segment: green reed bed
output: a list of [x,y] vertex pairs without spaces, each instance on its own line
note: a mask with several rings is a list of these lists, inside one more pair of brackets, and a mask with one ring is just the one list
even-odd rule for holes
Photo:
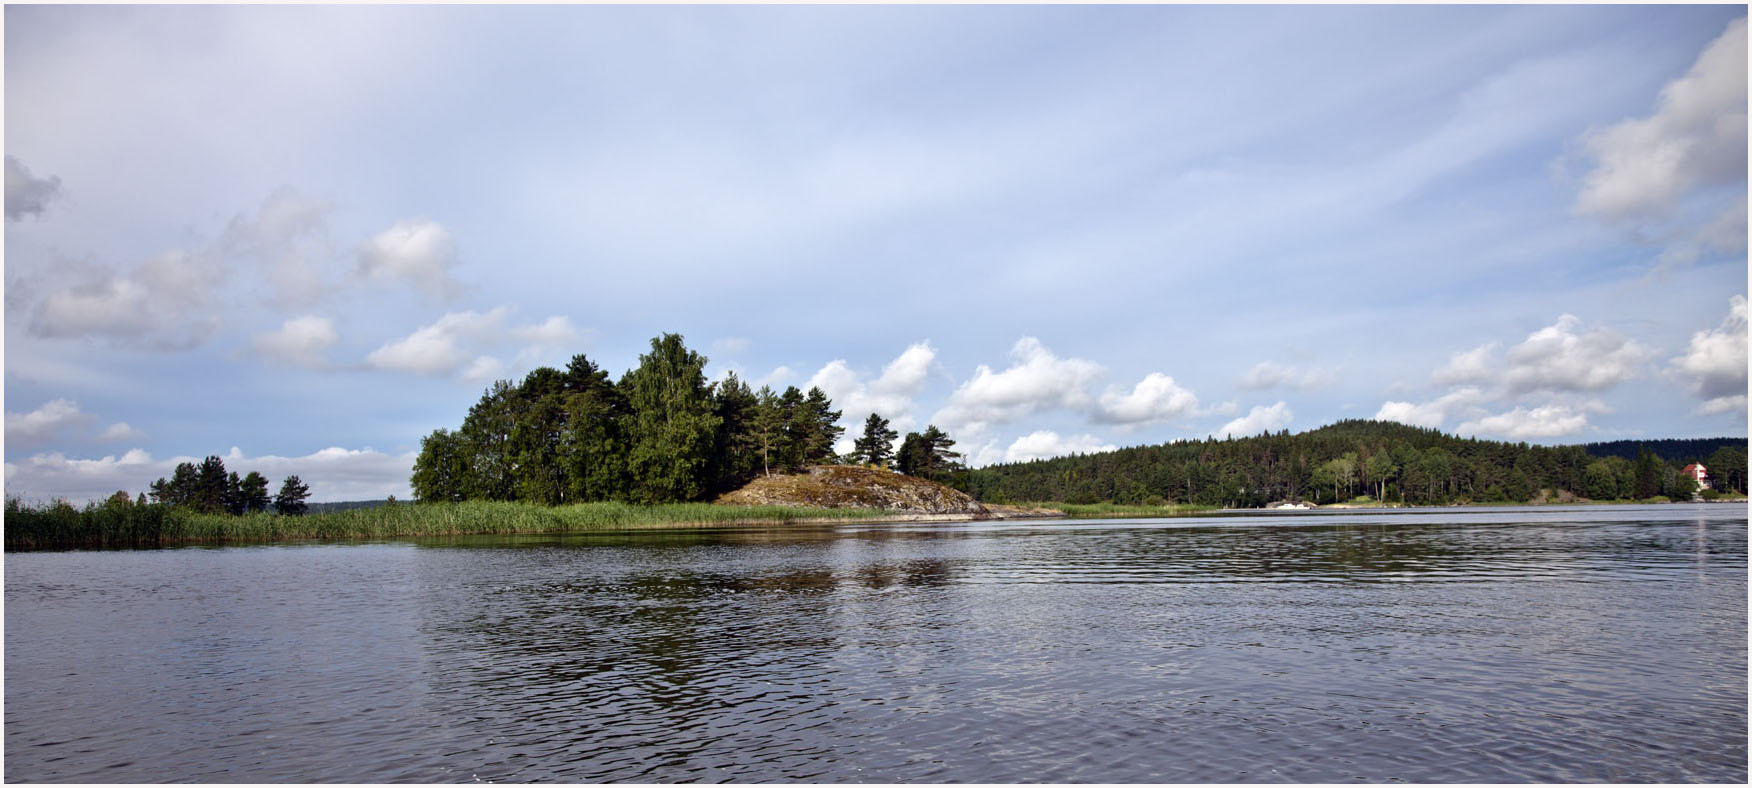
[[1049,508],[1064,512],[1067,517],[1084,519],[1130,517],[1166,517],[1189,516],[1219,510],[1219,507],[1189,504],[1168,504],[1162,505],[1099,503],[1087,504],[1074,504],[1054,502],[1029,503],[1028,506]]
[[30,507],[14,499],[6,501],[5,550],[136,548],[197,544],[254,543],[279,541],[373,539],[404,537],[508,534],[546,534],[747,524],[779,524],[814,521],[857,521],[889,518],[892,513],[868,509],[811,509],[774,506],[738,507],[696,503],[643,506],[612,502],[587,503],[553,507],[514,502],[408,503],[297,516],[257,513],[240,516],[205,514],[154,504],[141,505],[91,504],[80,510],[65,502]]

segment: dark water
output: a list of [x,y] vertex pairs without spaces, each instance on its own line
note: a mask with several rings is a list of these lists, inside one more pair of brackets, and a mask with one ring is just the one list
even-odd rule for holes
[[131,552],[10,554],[5,557],[5,778],[10,781],[976,781],[983,782],[1424,781],[1744,781],[1747,776],[1747,508],[1699,505],[1016,525],[896,526]]

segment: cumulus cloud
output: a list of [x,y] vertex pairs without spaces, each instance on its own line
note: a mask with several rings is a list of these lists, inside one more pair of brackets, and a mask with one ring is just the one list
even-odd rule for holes
[[504,320],[509,311],[508,307],[499,307],[484,313],[469,311],[448,313],[432,324],[419,329],[403,339],[385,344],[367,356],[366,363],[374,368],[438,376],[449,375],[476,356],[465,345],[494,338],[502,334]]
[[1654,115],[1633,119],[1590,133],[1583,143],[1598,163],[1587,176],[1577,200],[1577,210],[1615,219],[1667,214],[1687,191],[1703,184],[1736,182],[1746,177],[1747,115],[1747,23],[1743,17],[1730,23],[1726,31],[1708,46],[1687,74],[1662,89]]
[[1690,384],[1695,396],[1703,401],[1698,411],[1707,414],[1736,412],[1744,413],[1747,407],[1748,363],[1748,303],[1745,297],[1737,295],[1731,298],[1729,312],[1716,329],[1695,332],[1691,339],[1686,353],[1673,359],[1673,369]]
[[1432,428],[1440,427],[1449,417],[1475,409],[1488,398],[1477,387],[1465,387],[1449,393],[1430,402],[1416,403],[1405,401],[1389,401],[1384,403],[1374,416],[1375,420],[1392,421],[1419,427]]
[[874,380],[866,381],[849,367],[845,360],[835,360],[825,365],[801,387],[806,390],[810,387],[819,387],[842,411],[844,422],[860,425],[867,414],[876,413],[892,421],[896,429],[904,430],[914,425],[910,412],[915,396],[923,389],[936,354],[929,341],[914,343],[886,365]]
[[1104,368],[1092,361],[1058,358],[1035,337],[1023,337],[1010,350],[1012,365],[1000,372],[979,364],[973,377],[959,386],[932,421],[939,424],[952,425],[968,432],[978,432],[992,424],[1005,422],[1051,408],[1085,409],[1093,402],[1085,389],[1104,375]]
[[[235,447],[222,457],[228,469],[244,473],[254,470],[275,481],[294,474],[311,487],[311,501],[379,499],[388,496],[411,497],[408,481],[416,453],[393,455],[367,448],[354,450],[334,446],[299,457],[265,455],[251,458]],[[57,452],[34,455],[26,459],[5,464],[6,490],[29,500],[62,497],[77,501],[104,499],[117,490],[143,492],[153,479],[170,477],[179,462],[200,463],[201,457],[175,457],[159,460],[137,447],[119,456],[109,455],[96,459],[74,459]]]
[[14,156],[6,155],[4,159],[5,177],[4,210],[6,222],[17,221],[28,215],[41,215],[60,192],[60,179],[52,175],[40,178],[33,176],[29,169]]
[[1499,373],[1495,352],[1500,348],[1500,343],[1491,342],[1472,350],[1455,353],[1446,365],[1432,374],[1432,380],[1439,384],[1448,385],[1491,382]]
[[9,411],[5,413],[5,434],[8,442],[27,442],[45,439],[66,428],[87,423],[93,419],[90,415],[83,413],[76,402],[66,399],[55,399],[44,404],[35,410],[22,414]]
[[1514,440],[1522,440],[1550,438],[1577,434],[1589,428],[1586,411],[1605,410],[1597,405],[1578,409],[1561,403],[1530,408],[1518,407],[1508,412],[1484,417],[1460,424],[1456,430],[1458,434],[1477,435]]
[[1280,401],[1270,406],[1255,406],[1245,415],[1232,420],[1218,429],[1217,435],[1240,437],[1256,435],[1264,432],[1285,429],[1293,418],[1293,413],[1286,402]]
[[[1581,142],[1595,167],[1586,175],[1576,201],[1576,211],[1637,229],[1671,225],[1686,198],[1704,188],[1743,183],[1747,174],[1747,21],[1743,17],[1730,22],[1725,32],[1711,42],[1686,74],[1662,88],[1654,114],[1590,132]],[[1745,198],[1742,193],[1736,206],[1729,207],[1691,241],[1730,251],[1744,249]],[[1722,232],[1721,223],[1739,224],[1739,234]]]
[[1432,373],[1432,381],[1443,385],[1476,384],[1500,386],[1503,393],[1514,396],[1535,392],[1563,392],[1602,391],[1638,376],[1654,355],[1652,350],[1604,326],[1585,327],[1575,315],[1563,314],[1553,324],[1534,331],[1498,358],[1499,343],[1493,342],[1453,355],[1446,365]]
[[1005,449],[1003,456],[1004,462],[1023,462],[1078,453],[1083,454],[1116,450],[1116,446],[1091,435],[1061,437],[1058,433],[1047,430],[1040,430],[1018,438]]
[[229,260],[248,263],[263,269],[271,286],[269,300],[282,305],[307,306],[332,296],[334,287],[323,276],[324,265],[336,257],[334,244],[328,233],[327,220],[334,207],[328,201],[303,195],[287,187],[282,187],[269,194],[255,214],[241,214],[230,220],[216,248]]
[[1511,394],[1538,391],[1597,391],[1613,387],[1637,375],[1641,367],[1654,356],[1651,350],[1603,326],[1580,332],[1581,320],[1565,313],[1552,325],[1534,332],[1524,341],[1507,352],[1508,367],[1505,374],[1505,382]]
[[125,422],[117,422],[110,425],[96,437],[100,440],[109,442],[139,440],[145,437],[144,433]]
[[454,241],[448,230],[438,223],[424,219],[410,219],[401,221],[367,241],[358,252],[358,272],[366,279],[382,283],[407,283],[437,297],[452,298],[463,289],[452,277],[450,271],[458,265],[458,255]]
[[539,346],[562,347],[577,342],[579,333],[566,316],[551,316],[541,323],[515,328],[510,334],[516,339]]
[[1281,388],[1308,390],[1319,388],[1332,382],[1334,376],[1327,370],[1301,367],[1268,361],[1258,363],[1243,375],[1238,385],[1243,389],[1254,390]]
[[328,363],[323,353],[338,341],[338,334],[329,318],[307,315],[286,320],[278,331],[255,337],[253,344],[256,351],[269,358],[309,368],[324,368]]
[[98,338],[118,345],[160,350],[184,350],[200,344],[218,330],[219,320],[213,313],[215,291],[225,277],[222,268],[208,255],[177,250],[156,256],[125,274],[99,269],[88,271],[83,282],[51,293],[36,306],[29,332],[43,338]]
[[1191,391],[1175,383],[1172,377],[1159,373],[1150,373],[1127,393],[1110,387],[1102,396],[1092,415],[1095,420],[1106,423],[1140,425],[1190,415],[1198,409],[1198,399]]
[[516,342],[529,343],[512,359],[515,366],[531,365],[543,353],[576,340],[578,332],[564,316],[551,316],[539,323],[509,327],[506,322],[513,309],[502,306],[485,312],[465,311],[448,313],[432,324],[420,328],[408,336],[385,344],[367,355],[365,362],[369,368],[442,377],[455,375],[470,381],[495,379],[512,371],[512,367],[486,351]]
[[723,337],[712,340],[708,347],[711,354],[721,354],[734,356],[745,352],[753,346],[751,340],[741,337]]

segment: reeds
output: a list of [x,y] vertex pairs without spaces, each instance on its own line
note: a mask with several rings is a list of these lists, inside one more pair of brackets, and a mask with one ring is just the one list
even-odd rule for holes
[[779,524],[818,521],[864,521],[888,518],[893,513],[868,509],[814,509],[773,506],[738,507],[703,503],[689,503],[642,506],[607,501],[552,507],[516,502],[407,503],[298,516],[258,513],[241,516],[201,514],[158,504],[90,504],[81,510],[64,501],[31,507],[11,498],[5,504],[5,547],[6,551],[161,547],[191,544],[216,544],[313,540],[349,540],[431,536],[514,534],[554,534],[746,524]]

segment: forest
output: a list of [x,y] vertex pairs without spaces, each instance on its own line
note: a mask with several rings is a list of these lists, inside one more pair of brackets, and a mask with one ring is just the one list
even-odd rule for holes
[[1709,455],[1678,453],[1667,459],[1645,448],[1630,459],[1614,454],[1594,455],[1580,446],[1544,446],[1464,438],[1392,422],[1348,420],[1294,435],[1287,431],[1244,438],[1184,441],[974,469],[967,474],[967,491],[987,502],[1061,501],[1071,503],[1185,503],[1236,508],[1259,507],[1276,501],[1345,502],[1364,497],[1372,501],[1427,505],[1463,502],[1521,502],[1565,495],[1596,500],[1691,499],[1696,484],[1679,472],[1687,463],[1701,462],[1710,469],[1716,488],[1705,495],[1746,491],[1746,454],[1743,440],[1711,442]]
[[532,371],[519,383],[497,381],[483,394],[457,429],[438,429],[423,439],[410,482],[420,501],[521,501],[552,505],[604,501],[656,504],[706,500],[740,487],[762,474],[794,472],[811,465],[852,462],[895,467],[915,475],[944,479],[961,470],[952,440],[935,426],[907,435],[896,454],[891,442],[899,437],[878,414],[871,414],[851,456],[839,457],[833,447],[845,429],[836,425],[842,414],[818,387],[803,392],[793,386],[777,393],[765,385],[756,392],[734,375],[710,384],[703,373],[707,358],[687,348],[681,335],[666,334],[651,340],[651,351],[617,381],[580,353],[562,370],[544,367]]

